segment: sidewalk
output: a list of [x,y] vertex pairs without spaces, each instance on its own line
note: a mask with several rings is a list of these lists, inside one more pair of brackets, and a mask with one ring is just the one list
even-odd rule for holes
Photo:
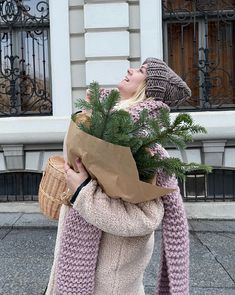
[[[39,213],[0,213],[0,262],[1,266],[0,271],[0,294],[15,295],[39,295],[43,293],[47,283],[53,257],[53,253],[56,235],[57,222],[49,220]],[[190,228],[190,250],[191,254],[190,265],[190,295],[235,295],[235,220],[230,221],[196,220],[189,220]],[[161,231],[159,229],[156,234],[155,250],[150,264],[146,272],[144,281],[146,290],[146,295],[153,295],[155,282],[156,270],[158,268]]]

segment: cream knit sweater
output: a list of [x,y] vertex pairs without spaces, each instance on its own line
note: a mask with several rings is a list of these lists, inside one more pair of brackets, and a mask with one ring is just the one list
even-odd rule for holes
[[[94,225],[103,231],[100,244],[95,280],[95,286],[94,295],[145,295],[142,281],[144,271],[152,255],[154,242],[154,231],[159,225],[162,219],[164,212],[161,200],[156,200],[135,205],[123,201],[119,199],[110,199],[100,188],[94,179],[81,191],[74,205],[74,209],[88,222]],[[66,214],[68,213],[68,207],[64,206],[61,209],[54,258],[55,256],[48,287],[46,295],[57,295],[55,281],[56,283],[56,270],[58,255],[60,247],[61,235]]]

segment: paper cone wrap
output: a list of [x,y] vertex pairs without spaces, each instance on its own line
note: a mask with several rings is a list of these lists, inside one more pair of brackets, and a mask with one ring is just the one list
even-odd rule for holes
[[[90,135],[80,130],[76,123],[71,120],[67,136],[66,147],[67,145],[67,156],[69,165],[75,169],[76,166],[75,161],[78,156],[92,178],[97,180],[99,184],[107,195],[112,198],[120,198],[125,201],[132,203],[138,203],[155,199],[173,192],[174,189],[157,186],[146,182],[140,181],[136,164],[131,152],[130,148],[112,144],[98,138]],[[80,114],[80,120],[84,122],[85,114]],[[79,114],[76,120],[79,121]]]

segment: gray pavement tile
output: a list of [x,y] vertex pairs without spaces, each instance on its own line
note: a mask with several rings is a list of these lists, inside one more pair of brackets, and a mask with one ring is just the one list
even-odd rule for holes
[[43,259],[41,257],[23,258],[14,258],[0,259],[0,263],[6,267],[0,269],[0,276],[2,279],[0,282],[0,294],[14,295],[18,294],[37,295],[42,294],[46,287],[47,283],[49,279],[50,271],[52,263],[52,257],[49,255]]
[[216,259],[215,255],[207,248],[207,245],[202,244],[200,239],[203,234],[206,237],[213,234],[208,233],[206,234],[198,233],[190,236],[190,284],[192,287],[209,288],[216,288],[218,287],[223,288],[227,287],[228,288],[235,287],[234,282],[222,266]]
[[214,256],[217,261],[219,262],[232,278],[235,283],[235,258],[234,260],[235,254],[235,234],[229,233],[197,233],[197,234],[199,238],[202,242],[211,252]]
[[1,213],[0,216],[0,227],[10,227],[21,217],[22,213]]
[[196,288],[192,287],[191,289],[190,287],[190,295],[234,295],[235,293],[235,289],[233,288]]
[[156,292],[155,287],[151,286],[149,286],[145,285],[145,295],[155,295],[155,290]]
[[29,229],[19,229],[21,230],[14,229],[4,239],[0,241],[0,266],[1,264],[0,273],[0,294],[14,295],[18,294],[33,295],[41,295],[46,287],[48,281],[53,259],[54,248],[56,235],[56,229],[35,229],[37,230]]
[[228,221],[222,220],[189,220],[189,224],[191,225],[191,229],[194,231],[211,232],[235,232],[235,220],[226,220]]
[[[234,281],[235,283],[235,261],[234,256],[230,256],[226,255],[222,256],[218,254],[216,258],[218,262],[222,264],[225,269],[229,274]],[[235,292],[234,293],[235,295]]]
[[[190,287],[190,295],[234,295],[235,293],[235,289],[233,288],[204,288]],[[151,286],[145,286],[145,289],[146,295],[155,295],[155,287]]]
[[0,240],[4,238],[11,230],[10,228],[0,228]]
[[235,234],[229,233],[196,233],[197,236],[203,244],[204,245],[209,248],[211,252],[215,255],[226,256],[230,255],[235,257]]
[[26,213],[21,216],[14,225],[15,228],[20,227],[37,227],[46,228],[57,227],[58,221],[49,219],[40,213]]
[[42,258],[49,254],[52,254],[54,249],[56,234],[56,230],[54,229],[49,230],[45,229],[32,230],[28,229],[21,229],[19,230],[15,229],[10,232],[4,239],[0,241],[0,249],[1,257],[5,258],[20,257],[28,257],[41,256]]

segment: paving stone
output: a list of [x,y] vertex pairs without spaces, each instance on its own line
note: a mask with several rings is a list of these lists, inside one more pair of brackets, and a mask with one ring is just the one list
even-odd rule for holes
[[[200,237],[198,233],[190,236],[190,276],[191,280],[190,283],[192,287],[211,288],[220,287],[222,288],[235,287],[234,282],[222,266],[216,259],[214,254],[208,249],[206,245],[203,245],[200,241],[201,235],[200,233]],[[205,236],[210,235],[208,232]]]
[[[4,237],[0,242],[0,294],[15,295],[42,295],[47,284],[52,263],[56,236],[56,227],[47,229],[31,228],[26,229],[22,228],[10,230],[8,234],[4,235],[9,228],[5,228],[0,231],[0,236]],[[235,276],[233,275],[235,267],[234,243],[235,235],[233,232],[228,230],[228,232],[190,232],[190,295],[235,295]],[[145,274],[144,280],[146,295],[155,295],[156,274],[159,270],[161,245],[161,231],[157,231],[155,237],[155,243],[154,252]]]
[[216,231],[223,232],[235,232],[235,220],[230,220],[226,221],[222,220],[189,220],[189,224],[190,224],[193,231],[212,232],[218,232]]
[[49,219],[40,213],[36,213],[30,214],[31,213],[26,213],[21,216],[14,225],[15,228],[20,227],[25,227],[36,228],[34,227],[42,228],[46,228],[57,227],[58,223],[58,221]]
[[192,287],[191,289],[190,287],[190,295],[234,295],[235,293],[235,289],[233,288],[196,288]]
[[30,229],[19,230],[15,229],[10,232],[0,243],[0,249],[1,257],[5,258],[20,257],[29,257],[40,256],[42,257],[53,253],[56,235],[56,230],[42,230],[44,229],[36,230],[28,230]]
[[[223,266],[229,274],[235,283],[235,261],[234,256],[230,256],[226,255],[222,256],[221,255],[217,255],[217,261],[219,261]],[[234,293],[235,295],[235,292]]]
[[214,256],[216,260],[220,263],[233,279],[235,283],[235,258],[234,260],[235,254],[235,234],[229,233],[230,232],[226,233],[197,233],[197,234],[199,238],[202,242],[211,252]]
[[11,230],[10,228],[0,228],[0,240],[4,238]]
[[2,279],[0,287],[0,294],[14,295],[18,294],[37,295],[42,294],[46,287],[49,277],[51,267],[52,263],[52,257],[48,255],[48,256],[43,259],[40,257],[22,258],[24,257],[16,258],[0,258],[0,263],[6,267],[0,269],[0,276]]
[[10,227],[21,217],[22,213],[1,213],[0,216],[0,227]]
[[227,233],[197,233],[198,238],[200,239],[205,246],[207,246],[214,255],[219,255],[223,256],[228,255],[234,255],[235,257],[235,234]]
[[145,286],[145,295],[155,295],[156,292],[154,291],[156,291],[155,288],[156,287],[150,286]]
[[0,273],[0,294],[16,295],[17,294],[36,295],[43,294],[49,279],[49,276],[53,260],[53,256],[56,234],[56,229],[44,229],[38,230],[22,229],[20,230],[12,230],[4,239],[0,241],[0,266],[1,264]]

